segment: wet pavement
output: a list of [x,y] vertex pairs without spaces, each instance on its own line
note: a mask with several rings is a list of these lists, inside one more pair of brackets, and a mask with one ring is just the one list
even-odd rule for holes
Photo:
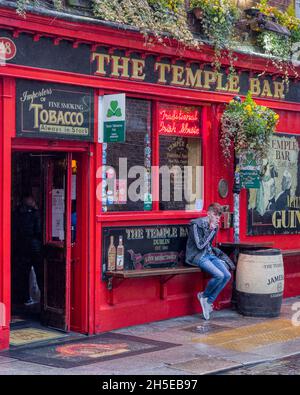
[[297,355],[281,359],[265,363],[261,363],[253,366],[244,367],[227,371],[219,374],[224,375],[300,375],[300,354]]
[[210,322],[205,321],[201,314],[176,318],[112,331],[106,334],[80,338],[32,344],[28,347],[12,348],[10,352],[0,352],[0,374],[7,375],[32,374],[63,375],[168,375],[196,375],[219,374],[234,375],[283,374],[300,374],[300,317],[297,312],[300,308],[300,297],[284,300],[280,316],[275,318],[267,318],[245,317],[230,309],[213,312]]

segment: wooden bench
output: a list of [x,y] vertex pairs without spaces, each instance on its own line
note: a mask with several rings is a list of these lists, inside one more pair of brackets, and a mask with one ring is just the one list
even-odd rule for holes
[[[201,271],[199,268],[190,266],[191,267],[183,266],[185,267],[165,268],[158,268],[150,269],[134,270],[112,271],[105,271],[105,278],[107,282],[107,287],[109,291],[108,298],[108,304],[113,305],[113,289],[117,288],[118,285],[126,279],[142,278],[151,277],[160,277],[160,295],[161,299],[165,299],[167,295],[166,284],[170,279],[177,275],[196,273],[200,273]],[[116,285],[114,280],[120,281]]]

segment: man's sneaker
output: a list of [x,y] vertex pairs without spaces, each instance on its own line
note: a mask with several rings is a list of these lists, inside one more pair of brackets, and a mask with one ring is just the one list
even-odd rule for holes
[[210,316],[209,317],[210,311],[210,307],[208,303],[207,302],[207,298],[205,298],[204,299],[202,291],[197,294],[197,297],[200,303],[202,309],[203,315],[205,320],[209,320]]
[[210,313],[213,312],[214,308],[213,310],[213,306],[212,302],[211,304],[207,302],[209,305],[209,311]]

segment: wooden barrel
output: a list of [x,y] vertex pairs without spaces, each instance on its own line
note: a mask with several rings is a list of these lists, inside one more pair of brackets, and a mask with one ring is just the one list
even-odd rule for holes
[[282,255],[280,250],[276,249],[259,250],[245,251],[239,254],[238,263],[236,273],[236,286],[237,308],[238,312],[246,316],[263,317],[275,317],[279,315],[281,307],[284,287],[284,271]]

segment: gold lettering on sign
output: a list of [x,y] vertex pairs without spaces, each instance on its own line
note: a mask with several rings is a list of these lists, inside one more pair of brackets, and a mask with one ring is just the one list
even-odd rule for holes
[[204,74],[204,88],[206,89],[210,89],[210,85],[215,83],[216,81],[216,73],[211,71],[205,71]]
[[132,74],[131,79],[140,80],[144,80],[146,76],[145,75],[144,69],[145,67],[145,61],[141,59],[131,59],[132,67]]
[[250,85],[250,90],[251,94],[256,96],[260,96],[261,91],[260,86],[260,80],[257,78],[251,78],[249,79]]
[[221,73],[217,73],[217,83],[216,90],[219,91],[227,91],[228,89],[228,84],[226,83],[224,87],[223,84],[223,74]]
[[129,67],[129,61],[130,59],[126,57],[112,56],[111,55],[112,69],[111,76],[116,77],[129,78],[129,73],[128,75]]
[[197,88],[201,88],[202,86],[201,81],[202,75],[203,73],[201,69],[197,69],[195,75],[190,67],[187,67],[186,70],[186,81],[185,85],[188,87]]
[[158,82],[164,84],[168,83],[167,82],[166,77],[166,72],[170,72],[171,68],[172,67],[168,64],[161,63],[157,62],[156,64],[155,62],[155,71],[158,71],[159,73],[159,77]]
[[228,90],[231,92],[235,93],[239,93],[240,91],[239,81],[240,82],[239,76],[231,75],[229,78]]
[[105,66],[106,63],[107,65],[110,61],[110,56],[106,54],[93,53],[92,56],[92,61],[96,61],[97,68],[95,74],[101,75],[104,76],[106,75]]
[[[157,62],[155,62],[153,71],[158,72],[158,76],[157,83],[165,85],[169,84],[179,86],[190,88],[221,92],[237,93],[241,93],[240,79],[240,75],[230,75],[228,76],[224,73],[205,70],[195,65],[193,69],[189,66]],[[92,53],[91,62],[96,62],[96,68],[95,75],[117,78],[128,78],[138,81],[143,81],[147,78],[146,69],[146,61],[143,59],[138,59],[114,55],[96,53]],[[285,99],[285,86],[284,81],[273,81],[269,79],[261,79],[258,77],[250,77],[248,81],[249,89],[253,96],[280,99]],[[111,69],[110,74],[107,73],[106,67],[109,64]]]
[[297,228],[300,224],[300,211],[298,210],[291,210],[283,211],[285,210],[281,211],[275,211],[272,216],[272,223],[274,227],[274,228],[278,229],[284,228],[288,228],[292,229],[293,228]]
[[284,91],[284,82],[274,81],[274,98],[280,99],[284,99],[285,98]]
[[261,96],[268,97],[273,97],[271,90],[270,84],[268,80],[264,80],[263,82],[263,86],[261,94]]
[[172,79],[171,84],[178,85],[180,85],[181,86],[185,84],[185,80],[183,78],[184,69],[182,66],[174,65],[172,67]]

